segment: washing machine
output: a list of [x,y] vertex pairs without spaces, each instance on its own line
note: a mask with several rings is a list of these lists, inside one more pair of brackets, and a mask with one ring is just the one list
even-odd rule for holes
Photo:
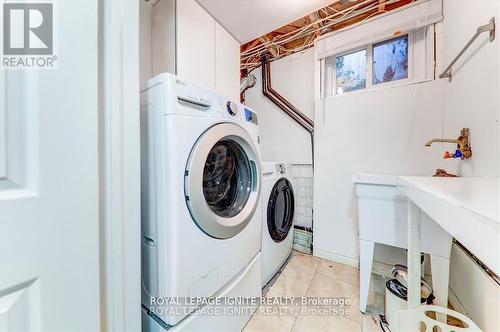
[[261,167],[258,137],[258,119],[256,113],[243,105],[228,100],[220,94],[170,74],[161,74],[148,81],[147,86],[141,93],[141,106],[142,262],[142,295],[143,317],[147,322],[145,330],[168,329],[196,330],[203,326],[205,330],[229,329],[240,330],[251,316],[225,317],[219,315],[210,317],[196,314],[207,304],[194,299],[223,296],[259,297],[261,286],[261,265],[260,256],[262,217],[260,201],[261,183]]
[[262,203],[263,207],[262,247],[262,288],[268,283],[280,269],[292,253],[293,239],[294,212],[295,206],[294,183],[290,164],[278,162],[266,162],[262,163],[263,179]]

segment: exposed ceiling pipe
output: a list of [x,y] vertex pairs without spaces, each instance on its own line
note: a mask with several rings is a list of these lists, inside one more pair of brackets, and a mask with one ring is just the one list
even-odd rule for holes
[[314,168],[314,121],[307,116],[299,110],[291,103],[285,98],[272,88],[271,79],[271,75],[270,64],[267,60],[265,54],[262,57],[262,90],[263,94],[293,120],[309,133],[311,137],[311,147],[313,170]]
[[272,88],[271,79],[271,75],[270,64],[267,60],[265,54],[262,58],[262,90],[263,94],[281,109],[281,110],[312,135],[314,134],[314,121],[307,116],[299,110],[285,98]]
[[[299,110],[285,98],[272,88],[270,63],[266,60],[266,55],[264,54],[261,59],[262,65],[262,91],[265,97],[266,97],[277,106],[286,114],[310,134],[311,152],[313,170],[314,172],[314,121]],[[313,220],[310,228],[312,241],[311,246],[311,252],[313,249],[313,244],[314,236],[313,234],[314,222]]]

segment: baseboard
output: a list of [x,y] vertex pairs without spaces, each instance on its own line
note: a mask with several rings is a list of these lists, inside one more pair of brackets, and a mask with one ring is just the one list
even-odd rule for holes
[[314,247],[313,251],[313,255],[322,258],[327,259],[331,261],[347,265],[357,268],[359,267],[359,261],[358,257],[341,254],[321,249]]
[[[359,257],[336,253],[334,252],[322,249],[315,248],[314,249],[313,255],[322,258],[327,259],[331,261],[347,265],[357,268],[359,268]],[[390,277],[390,272],[392,268],[392,265],[376,261],[374,261],[372,267],[372,272],[385,277],[388,278]]]

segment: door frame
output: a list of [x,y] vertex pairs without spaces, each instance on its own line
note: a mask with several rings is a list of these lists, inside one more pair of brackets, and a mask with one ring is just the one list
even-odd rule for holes
[[99,0],[99,11],[99,123],[100,229],[100,258],[101,330],[106,331],[141,331],[141,280],[140,241],[140,117],[139,38],[139,1],[129,1],[125,0],[111,1]]

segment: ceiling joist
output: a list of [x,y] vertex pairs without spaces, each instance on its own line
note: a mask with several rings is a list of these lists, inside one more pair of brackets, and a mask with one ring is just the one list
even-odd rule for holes
[[288,55],[302,51],[313,46],[316,38],[323,34],[338,30],[363,21],[375,16],[419,0],[337,0],[331,4],[251,41],[241,46],[241,68],[243,72],[248,72],[260,66],[260,59],[263,54],[267,55],[268,61],[273,61]]

